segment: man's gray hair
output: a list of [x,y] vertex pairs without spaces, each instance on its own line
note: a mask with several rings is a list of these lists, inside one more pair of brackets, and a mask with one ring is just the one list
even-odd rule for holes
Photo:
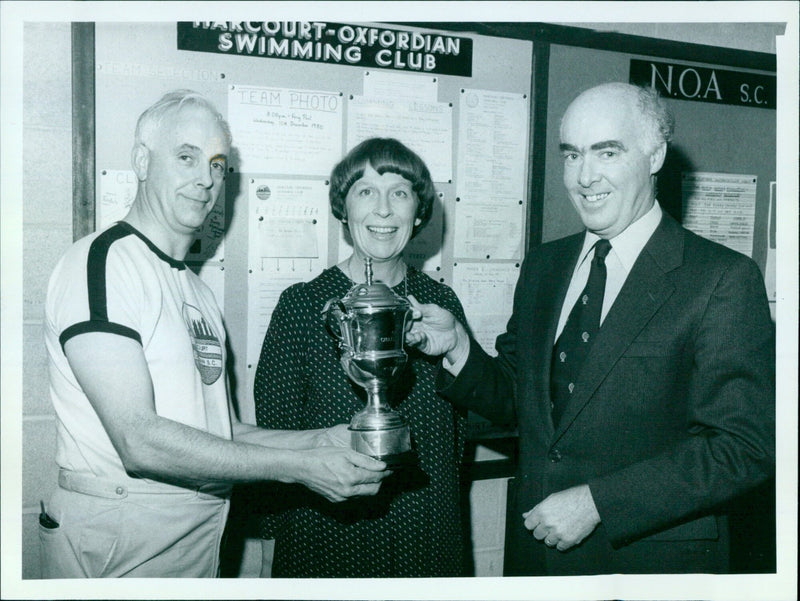
[[226,137],[226,142],[230,146],[232,139],[229,125],[213,104],[204,96],[194,91],[186,89],[179,89],[167,93],[142,113],[138,119],[135,131],[135,143],[149,147],[153,145],[155,132],[159,129],[165,116],[172,111],[176,111],[185,106],[196,106],[204,108],[217,119]]
[[675,120],[673,115],[656,89],[648,87],[637,87],[637,106],[640,111],[643,121],[642,125],[646,136],[645,149],[651,151],[661,144],[671,142],[674,134]]

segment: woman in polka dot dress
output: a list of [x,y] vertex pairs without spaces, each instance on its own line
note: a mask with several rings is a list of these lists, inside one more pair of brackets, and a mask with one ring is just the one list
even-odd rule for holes
[[[366,393],[346,376],[340,364],[336,340],[326,330],[320,313],[328,299],[343,297],[354,284],[365,281],[364,257],[372,257],[374,278],[385,283],[401,296],[413,295],[419,302],[439,304],[465,323],[462,306],[451,289],[404,263],[401,255],[407,243],[429,221],[436,193],[427,168],[416,154],[396,140],[372,138],[355,147],[332,171],[330,193],[332,213],[348,227],[355,248],[351,257],[307,283],[294,284],[282,293],[264,341],[254,383],[257,425],[277,429],[314,429],[348,422],[366,404]],[[419,461],[419,469],[400,469],[383,481],[379,495],[332,503],[298,485],[270,485],[259,500],[259,536],[275,540],[272,577],[439,577],[464,575],[465,544],[460,510],[459,469],[464,447],[466,418],[435,393],[434,380],[439,361],[408,348],[409,359],[405,370],[389,390],[391,406],[408,422]]]

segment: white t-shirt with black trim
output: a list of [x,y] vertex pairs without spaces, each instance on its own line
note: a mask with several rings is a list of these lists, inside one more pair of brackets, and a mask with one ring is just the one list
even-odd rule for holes
[[[133,227],[122,221],[77,241],[59,261],[50,279],[45,308],[45,339],[49,360],[51,395],[57,417],[57,464],[62,468],[124,482],[130,478],[92,406],[76,380],[63,351],[64,344],[71,338],[89,332],[106,332],[131,338],[141,343],[152,380],[156,411],[158,415],[226,439],[232,439],[226,374],[225,334],[218,305],[209,287],[182,262],[170,258]],[[136,478],[137,487],[144,481]],[[153,486],[169,486],[155,482]]]

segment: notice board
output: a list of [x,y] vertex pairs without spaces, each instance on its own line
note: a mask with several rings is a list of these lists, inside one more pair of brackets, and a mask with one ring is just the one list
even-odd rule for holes
[[528,184],[532,41],[382,24],[295,22],[214,23],[95,23],[96,200],[98,228],[124,216],[136,190],[129,162],[136,118],[166,91],[185,87],[206,95],[230,122],[234,139],[224,203],[220,202],[189,253],[188,262],[214,290],[225,317],[230,349],[232,389],[242,420],[255,422],[251,385],[260,345],[279,292],[295,281],[307,280],[349,255],[348,237],[330,213],[327,199],[328,176],[335,163],[359,140],[375,135],[397,137],[421,155],[431,170],[440,200],[430,224],[410,245],[406,260],[457,291],[480,343],[490,346],[510,315],[510,300],[526,244],[529,199]]

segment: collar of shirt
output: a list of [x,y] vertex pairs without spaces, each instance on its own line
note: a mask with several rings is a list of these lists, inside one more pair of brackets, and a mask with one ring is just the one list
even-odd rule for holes
[[[610,240],[612,247],[606,259],[607,276],[601,316],[601,324],[613,304],[637,258],[661,221],[662,211],[657,200],[651,209],[617,236]],[[555,339],[557,339],[564,327],[572,307],[586,284],[590,268],[589,264],[594,255],[593,247],[600,237],[587,231],[579,258],[571,279],[558,322]]]
[[[627,275],[631,270],[640,253],[660,223],[662,215],[662,209],[656,200],[653,206],[647,213],[630,225],[622,232],[610,240],[612,247],[609,255],[614,255]],[[600,237],[591,232],[587,231],[576,270],[580,268]]]

